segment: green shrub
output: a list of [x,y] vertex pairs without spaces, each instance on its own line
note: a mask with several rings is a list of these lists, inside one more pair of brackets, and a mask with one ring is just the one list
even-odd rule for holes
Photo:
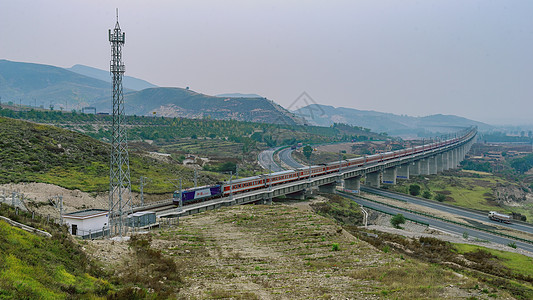
[[338,243],[333,243],[332,246],[332,251],[338,251],[340,250],[339,245]]
[[409,194],[413,196],[417,196],[421,193],[420,192],[421,187],[417,184],[411,184],[409,187]]
[[446,200],[446,196],[444,194],[438,193],[437,193],[435,197],[435,201],[436,200],[440,202],[442,202]]
[[391,225],[394,225],[392,226],[399,229],[403,228],[399,225],[404,224],[405,224],[406,220],[403,214],[398,214],[394,216],[393,216],[390,221]]

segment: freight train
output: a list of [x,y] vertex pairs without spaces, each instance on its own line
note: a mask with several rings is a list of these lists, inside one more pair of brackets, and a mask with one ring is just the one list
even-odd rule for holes
[[[469,133],[464,136],[436,142],[415,147],[350,159],[337,161],[322,165],[317,165],[309,167],[304,167],[294,170],[288,170],[262,175],[233,180],[225,183],[211,186],[205,186],[183,190],[181,194],[182,206],[196,202],[206,201],[215,198],[226,197],[232,194],[237,194],[296,181],[303,180],[323,175],[339,172],[339,169],[343,169],[375,165],[384,161],[388,161],[405,157],[454,144],[461,141],[467,140],[477,133],[472,129]],[[173,204],[179,205],[180,193],[176,191],[173,198]]]

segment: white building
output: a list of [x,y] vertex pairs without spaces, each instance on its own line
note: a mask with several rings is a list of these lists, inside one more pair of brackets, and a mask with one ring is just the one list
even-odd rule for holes
[[66,223],[69,228],[69,232],[73,235],[78,236],[86,236],[90,235],[97,233],[101,235],[104,229],[108,227],[109,223],[109,211],[102,209],[89,209],[75,212],[74,212],[63,215],[64,222]]

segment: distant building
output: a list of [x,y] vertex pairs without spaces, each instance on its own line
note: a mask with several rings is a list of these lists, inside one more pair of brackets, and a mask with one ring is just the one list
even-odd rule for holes
[[82,109],[82,113],[86,114],[93,113],[91,114],[96,114],[96,108],[94,107],[83,107]]
[[63,215],[64,222],[66,223],[69,228],[70,233],[75,236],[88,237],[93,235],[96,236],[101,236],[105,229],[103,228],[107,228],[109,224],[109,211],[102,209],[89,209],[70,213]]

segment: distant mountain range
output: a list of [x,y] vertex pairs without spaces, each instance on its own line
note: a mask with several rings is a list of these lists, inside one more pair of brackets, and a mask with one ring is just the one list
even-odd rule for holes
[[[61,107],[68,110],[81,108],[87,106],[94,106],[98,112],[111,112],[111,83],[99,79],[110,80],[109,72],[81,65],[76,65],[69,69],[65,69],[47,65],[0,60],[0,96],[3,103],[11,102],[15,104],[32,105],[42,105],[47,108],[51,104],[57,109]],[[296,117],[291,113],[271,100],[255,95],[244,95],[217,97],[210,96],[180,88],[159,88],[146,81],[126,76],[124,82],[125,110],[127,114],[150,115],[173,117],[199,118],[208,117],[215,119],[232,119],[244,121],[291,124],[304,124],[304,120]],[[148,86],[140,91],[131,90]]]
[[[483,123],[452,115],[435,115],[424,117],[414,117],[369,111],[315,104],[290,112],[273,101],[255,94],[243,94],[237,93],[221,94],[217,97],[206,95],[186,89],[165,87],[156,87],[152,84],[140,79],[126,77],[124,82],[125,88],[125,110],[127,114],[173,117],[227,119],[258,122],[289,124],[303,124],[308,123],[321,126],[329,126],[335,123],[343,123],[368,128],[376,132],[386,132],[390,135],[398,135],[404,137],[429,135],[454,131],[461,127],[476,125],[482,130],[489,130],[493,127]],[[67,69],[47,65],[0,60],[0,95],[2,103],[10,102],[14,104],[33,105],[42,105],[47,108],[49,104],[69,110],[88,106],[95,106],[98,112],[111,112],[111,90],[110,77],[106,71],[80,65]]]
[[406,137],[411,136],[420,136],[457,131],[458,128],[462,128],[474,125],[481,130],[491,130],[493,127],[487,124],[480,122],[453,115],[444,115],[440,114],[423,117],[416,117],[371,111],[340,107],[336,108],[332,106],[313,104],[293,111],[296,115],[306,119],[310,124],[322,126],[329,126],[335,123],[343,123],[368,128],[375,132],[385,132],[390,135],[394,135]]
[[3,103],[10,102],[17,104],[21,103],[25,105],[36,103],[38,105],[42,104],[46,107],[51,104],[57,107],[60,105],[69,109],[85,106],[99,99],[111,95],[111,84],[97,79],[85,76],[58,67],[46,65],[30,63],[14,62],[6,60],[0,60],[0,95]]
[[[107,71],[87,66],[78,64],[66,69],[67,70],[83,75],[104,81],[110,83],[112,82],[112,78],[109,71]],[[158,86],[144,80],[133,77],[127,76],[123,76],[123,86],[124,88],[137,91],[148,88],[154,88]]]

